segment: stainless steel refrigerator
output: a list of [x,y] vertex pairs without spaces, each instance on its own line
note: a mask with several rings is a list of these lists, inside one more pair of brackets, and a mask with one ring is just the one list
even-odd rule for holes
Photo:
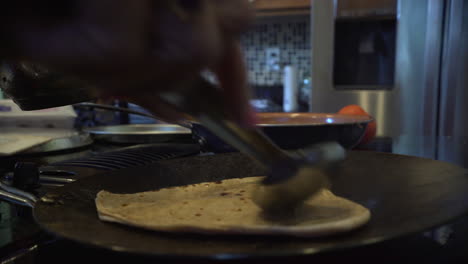
[[340,19],[335,9],[340,0],[313,0],[311,9],[312,37],[312,88],[310,106],[311,112],[335,112],[344,105],[359,104],[377,119],[378,125],[378,139],[388,139],[392,146],[392,152],[438,159],[456,163],[468,168],[468,0],[397,0],[395,16],[374,16]]

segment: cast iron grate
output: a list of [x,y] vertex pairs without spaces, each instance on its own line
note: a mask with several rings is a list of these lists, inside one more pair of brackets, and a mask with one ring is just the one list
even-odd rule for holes
[[89,157],[77,159],[58,162],[50,165],[57,166],[62,166],[81,167],[92,168],[102,170],[112,170],[128,168],[147,165],[159,161],[199,154],[199,147],[196,145],[188,144],[184,145],[166,144],[158,144],[156,145],[141,145],[108,152],[100,153]]

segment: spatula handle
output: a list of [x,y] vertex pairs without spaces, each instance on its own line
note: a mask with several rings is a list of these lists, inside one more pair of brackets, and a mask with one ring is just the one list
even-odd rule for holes
[[190,84],[182,84],[176,89],[170,90],[175,92],[162,93],[161,97],[164,101],[174,106],[183,111],[193,115],[208,129],[227,143],[242,152],[249,155],[267,167],[271,167],[275,162],[290,157],[278,147],[257,128],[248,128],[242,127],[231,121],[227,118],[224,107],[220,101],[220,90],[214,85],[201,77]]

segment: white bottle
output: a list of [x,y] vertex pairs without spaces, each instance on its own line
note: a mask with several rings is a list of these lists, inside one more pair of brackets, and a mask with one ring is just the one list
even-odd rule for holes
[[298,85],[298,72],[296,67],[292,66],[285,66],[284,69],[283,87],[284,91],[283,102],[283,108],[284,112],[298,112],[298,90],[299,92]]

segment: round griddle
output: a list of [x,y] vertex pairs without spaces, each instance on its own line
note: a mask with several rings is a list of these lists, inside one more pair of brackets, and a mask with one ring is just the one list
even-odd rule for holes
[[94,201],[97,192],[103,189],[119,193],[131,193],[152,190],[158,188],[231,178],[261,175],[265,172],[248,158],[240,154],[226,154],[211,156],[201,156],[160,162],[147,167],[110,172],[78,180],[47,195],[45,199],[37,203],[34,212],[37,221],[43,228],[56,235],[89,245],[105,248],[115,251],[162,257],[198,257],[218,259],[230,259],[250,257],[273,257],[311,255],[316,253],[364,246],[411,234],[441,225],[455,219],[468,211],[468,178],[466,170],[447,163],[420,158],[372,152],[350,152],[346,161],[337,168],[332,178],[332,190],[338,195],[348,198],[365,206],[371,210],[372,218],[366,226],[352,232],[334,237],[315,239],[304,239],[284,237],[226,236],[183,234],[174,234],[146,231],[117,224],[102,222],[98,219]]

